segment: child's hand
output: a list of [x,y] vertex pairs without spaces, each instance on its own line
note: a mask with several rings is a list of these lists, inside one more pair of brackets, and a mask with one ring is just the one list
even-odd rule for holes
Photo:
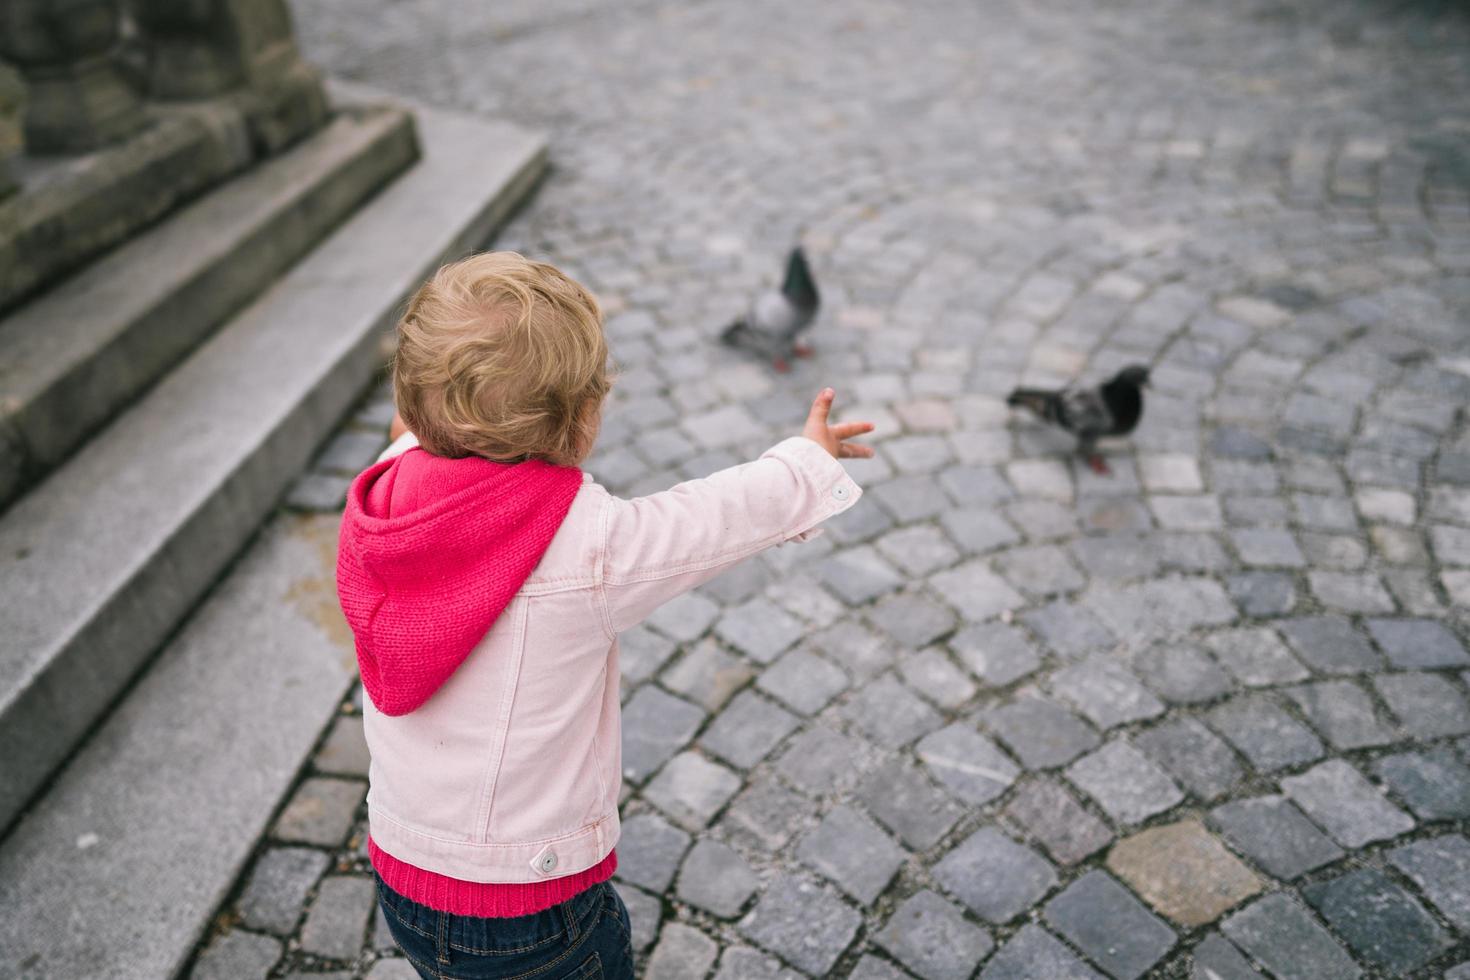
[[868,422],[851,422],[828,426],[827,421],[836,392],[830,387],[822,390],[814,401],[802,433],[803,436],[819,444],[835,458],[871,458],[875,452],[871,447],[843,441],[855,436],[873,431],[874,425]]

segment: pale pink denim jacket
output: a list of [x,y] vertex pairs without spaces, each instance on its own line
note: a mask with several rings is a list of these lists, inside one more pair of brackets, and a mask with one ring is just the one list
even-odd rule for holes
[[[855,504],[862,492],[836,460],[814,441],[795,436],[752,461],[641,499],[618,500],[586,475],[568,513],[538,565],[483,639],[425,705],[400,716],[385,716],[364,699],[365,731],[371,754],[369,803],[370,837],[390,855],[422,869],[468,881],[524,884],[572,874],[597,865],[618,842],[621,777],[621,730],[617,634],[642,621],[655,608],[770,546],[805,537],[817,524]],[[385,459],[416,445],[410,433],[397,441],[380,457]]]

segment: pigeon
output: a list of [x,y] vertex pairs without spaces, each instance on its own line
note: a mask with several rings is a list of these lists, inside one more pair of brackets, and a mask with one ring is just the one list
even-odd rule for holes
[[730,346],[750,351],[771,359],[776,370],[784,373],[789,370],[789,356],[810,357],[810,348],[797,342],[797,336],[809,327],[816,316],[820,305],[820,297],[803,249],[797,247],[791,251],[787,263],[785,278],[780,290],[768,290],[757,296],[746,314],[726,328],[721,335],[722,341]]
[[1142,365],[1130,365],[1117,373],[1111,380],[1092,388],[1069,386],[1058,391],[1018,388],[1009,395],[1006,403],[1013,408],[1022,407],[1078,437],[1078,447],[1093,471],[1107,476],[1111,471],[1095,447],[1096,440],[1103,437],[1128,435],[1141,420],[1144,404],[1142,388],[1149,383],[1149,369]]

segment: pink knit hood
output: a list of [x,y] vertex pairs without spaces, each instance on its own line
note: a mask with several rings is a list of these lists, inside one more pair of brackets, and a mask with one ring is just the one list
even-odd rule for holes
[[363,685],[376,708],[387,715],[407,714],[425,703],[475,648],[538,563],[567,514],[582,482],[581,471],[534,460],[512,465],[477,458],[447,459],[414,447],[367,469],[351,484],[341,527],[337,572],[338,593],[343,612],[353,632]]

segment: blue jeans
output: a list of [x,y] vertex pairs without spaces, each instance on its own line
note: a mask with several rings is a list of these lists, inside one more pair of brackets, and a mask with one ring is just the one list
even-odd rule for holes
[[510,918],[487,918],[456,915],[433,910],[393,891],[378,877],[377,884],[379,900],[394,940],[423,979],[435,980],[631,980],[634,976],[629,917],[626,907],[610,882],[603,882],[558,905],[534,914]]

